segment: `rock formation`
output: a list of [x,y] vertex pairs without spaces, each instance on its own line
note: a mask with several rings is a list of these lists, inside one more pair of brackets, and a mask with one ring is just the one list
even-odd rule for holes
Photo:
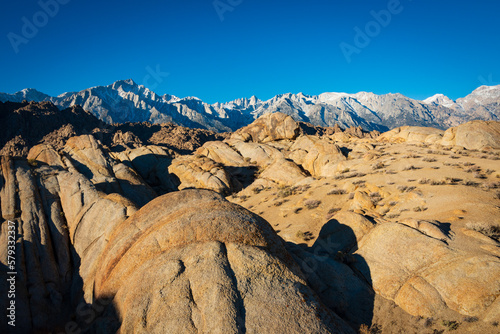
[[[30,136],[26,130],[13,131],[3,141],[16,144],[4,146],[0,172],[1,244],[7,244],[9,220],[16,224],[16,302],[19,333],[50,331],[179,333],[192,332],[353,333],[359,331],[417,332],[442,330],[442,323],[456,322],[460,332],[492,332],[500,319],[500,221],[498,217],[500,136],[497,122],[472,122],[448,130],[414,127],[401,127],[376,137],[359,129],[319,128],[298,122],[283,113],[268,114],[235,133],[223,136],[176,127],[170,124],[158,125],[133,124],[77,129],[70,113],[80,114],[80,109],[57,111],[48,102],[37,107],[33,104],[2,104],[10,123],[29,121],[32,116],[54,120],[53,126]],[[7,274],[8,255],[6,247],[0,249],[0,272]],[[169,131],[186,142],[176,144],[168,136]],[[6,296],[6,281],[0,282],[0,293]],[[58,112],[69,118],[56,124]],[[1,298],[0,306],[7,309],[8,298]],[[2,323],[1,332],[11,330]]]

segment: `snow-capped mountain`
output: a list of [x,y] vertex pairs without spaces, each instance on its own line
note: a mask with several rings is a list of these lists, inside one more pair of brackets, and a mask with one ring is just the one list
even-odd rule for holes
[[354,94],[340,93],[325,93],[314,96],[302,94],[280,94],[266,101],[261,100],[254,96],[223,103],[208,104],[195,97],[180,98],[169,94],[161,96],[130,79],[118,81],[110,85],[93,87],[79,92],[64,93],[54,98],[33,89],[25,89],[14,94],[0,93],[0,101],[15,101],[19,102],[23,100],[50,101],[61,108],[65,108],[78,104],[101,119],[109,123],[138,122],[147,121],[153,123],[171,122],[189,127],[202,128],[218,131],[232,131],[248,124],[263,114],[273,112],[283,112],[300,121],[305,121],[320,126],[333,126],[337,124],[343,127],[360,126],[367,130],[378,130],[383,131],[403,125],[430,126],[445,129],[474,119],[493,120],[500,120],[500,86],[481,86],[466,97],[454,101],[441,94],[437,94],[422,101],[412,99],[400,94],[388,94],[380,95],[364,92]]

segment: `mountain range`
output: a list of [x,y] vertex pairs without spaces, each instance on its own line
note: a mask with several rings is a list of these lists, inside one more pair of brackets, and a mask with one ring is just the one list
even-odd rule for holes
[[473,120],[500,120],[500,86],[481,86],[465,97],[454,101],[440,93],[422,101],[409,98],[399,93],[379,95],[367,92],[360,92],[355,94],[339,93],[324,93],[319,95],[291,94],[282,94],[265,101],[254,96],[221,103],[208,104],[195,97],[180,98],[169,94],[159,95],[142,85],[137,84],[131,79],[117,81],[110,85],[93,87],[77,92],[69,92],[53,97],[31,88],[12,94],[0,93],[0,101],[20,102],[24,100],[40,102],[48,100],[63,110],[78,104],[106,123],[147,122],[157,124],[170,122],[188,127],[208,129],[219,132],[234,131],[253,122],[257,118],[267,113],[281,112],[290,116],[297,121],[309,122],[317,126],[333,126],[337,124],[342,127],[360,126],[367,131],[373,130],[384,131],[403,125],[422,126],[445,129]]

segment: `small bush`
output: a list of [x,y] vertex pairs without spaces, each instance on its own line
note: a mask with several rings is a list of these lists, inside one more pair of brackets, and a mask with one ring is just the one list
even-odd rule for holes
[[421,179],[417,182],[420,184],[428,184],[432,181],[430,179],[424,178],[425,179]]
[[306,207],[306,208],[310,210],[313,209],[317,208],[321,203],[321,201],[312,199],[304,202],[304,204]]
[[464,181],[461,183],[465,186],[470,186],[475,187],[479,186],[479,183],[478,183],[468,180]]
[[477,322],[479,319],[477,317],[473,316],[467,316],[463,318],[464,322],[470,322],[468,323]]
[[30,166],[32,167],[36,167],[38,166],[38,162],[34,159],[28,159],[27,161]]
[[302,239],[306,241],[313,239],[313,237],[312,233],[308,231],[304,232],[303,232],[299,230],[299,231],[296,232],[296,237],[300,239]]
[[264,188],[260,186],[261,187],[254,187],[252,190],[254,194],[259,194],[263,189],[264,191]]
[[379,162],[371,166],[373,170],[383,169],[385,166],[385,164],[381,162]]
[[331,190],[331,191],[326,194],[328,195],[341,195],[346,194],[346,191],[343,189],[335,189]]
[[413,211],[416,212],[422,212],[427,210],[427,208],[422,206],[420,206],[413,208]]
[[295,194],[295,189],[289,186],[284,186],[286,187],[281,187],[277,194],[278,197],[285,198],[291,196]]
[[334,214],[341,210],[341,208],[331,208],[328,212],[328,214]]
[[485,223],[481,223],[475,222],[477,223],[467,223],[465,227],[468,229],[476,231],[482,233],[482,234],[487,236],[498,241],[500,240],[500,225],[492,225]]
[[423,161],[426,162],[435,162],[438,160],[434,158],[424,158]]
[[443,326],[447,327],[449,331],[456,330],[460,325],[461,324],[456,321],[451,321],[443,320],[442,322]]
[[462,181],[462,179],[458,178],[446,177],[445,180],[447,182],[450,184],[457,184],[457,183]]
[[407,165],[409,166],[405,166],[403,169],[403,171],[416,170],[421,168],[419,167],[417,167],[413,165]]
[[401,185],[397,187],[398,190],[403,193],[404,192],[410,192],[416,189],[416,187],[414,186],[409,186]]

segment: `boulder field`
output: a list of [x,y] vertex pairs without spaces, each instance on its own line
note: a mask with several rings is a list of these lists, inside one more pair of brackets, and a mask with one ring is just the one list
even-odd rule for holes
[[[473,121],[445,131],[429,128],[401,127],[382,134],[336,128],[319,129],[293,120],[290,116],[278,113],[264,115],[249,126],[215,140],[208,135],[186,152],[154,144],[133,134],[133,126],[114,134],[113,144],[106,145],[94,134],[88,133],[61,139],[56,146],[50,140],[20,149],[21,156],[3,155],[0,164],[0,198],[1,218],[0,245],[7,245],[10,225],[16,225],[16,332],[153,333],[324,333],[431,332],[456,326],[458,332],[497,332],[500,319],[500,164],[500,131],[498,122]],[[7,310],[9,283],[2,279],[0,306]],[[8,252],[5,246],[0,249],[0,271],[7,276]],[[0,332],[13,330],[2,320]]]

